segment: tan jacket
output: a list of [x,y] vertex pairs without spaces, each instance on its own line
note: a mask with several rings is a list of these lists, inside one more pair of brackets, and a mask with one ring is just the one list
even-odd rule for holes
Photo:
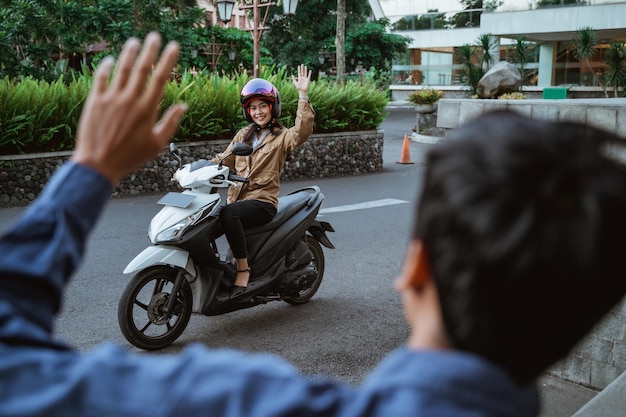
[[[287,156],[308,139],[312,133],[315,113],[309,101],[299,100],[294,127],[284,129],[277,135],[270,133],[266,135],[259,147],[249,156],[233,156],[226,159],[223,164],[236,171],[237,175],[249,178],[250,182],[245,184],[239,182],[237,187],[231,186],[228,191],[228,204],[237,201],[254,199],[268,202],[277,207],[280,182],[280,178]],[[242,142],[246,132],[252,127],[249,126],[238,131],[224,152],[217,155],[212,159],[217,163],[223,156],[228,154],[234,143]]]

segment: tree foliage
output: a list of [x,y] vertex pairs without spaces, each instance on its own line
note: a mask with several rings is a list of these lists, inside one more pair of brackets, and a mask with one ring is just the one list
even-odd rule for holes
[[[313,69],[316,74],[332,68],[336,46],[336,17],[333,12],[337,4],[336,0],[310,0],[300,3],[294,16],[284,16],[279,8],[273,9],[274,13],[269,30],[263,35],[263,44],[269,51],[275,62],[279,62],[294,70],[301,62]],[[369,21],[370,7],[367,0],[346,0],[346,32],[345,53],[348,72],[353,71],[360,61],[364,68],[376,67],[377,72],[388,70],[391,64],[391,58],[396,52],[405,50],[409,39],[385,32],[389,22],[385,20],[375,22]],[[324,62],[320,63],[320,51],[324,57]]]
[[475,45],[481,52],[480,63],[487,72],[493,64],[499,61],[499,39],[495,36],[491,34],[480,34],[477,40]]
[[538,7],[549,7],[553,6],[570,5],[583,4],[586,2],[583,0],[539,0],[537,4]]
[[620,86],[622,89],[622,94],[626,94],[626,47],[624,42],[620,41],[612,41],[605,53],[605,61],[608,68],[605,75],[606,79],[606,84],[614,91],[614,97],[618,97]]
[[514,62],[519,64],[520,73],[524,81],[526,78],[526,72],[525,67],[526,63],[532,60],[534,55],[537,51],[536,45],[528,40],[525,36],[517,36],[514,40],[512,51],[512,56],[511,58]]
[[438,13],[438,9],[429,9],[427,14],[415,16],[405,16],[392,25],[392,29],[396,31],[411,30],[440,29],[446,28],[448,24],[445,13]]
[[434,29],[455,28],[476,27],[480,26],[480,19],[483,11],[493,11],[503,4],[503,0],[458,0],[464,11],[452,14],[448,13],[438,13],[438,9],[429,9],[428,13],[417,16],[407,16],[394,23],[393,30],[419,30]]
[[410,42],[410,38],[400,36],[388,33],[386,29],[389,24],[388,20],[382,19],[378,21],[365,23],[348,33],[346,40],[346,48],[347,54],[368,68],[375,67],[377,75],[390,70],[393,56],[405,52]]
[[457,49],[456,54],[462,65],[462,73],[461,78],[462,82],[468,86],[472,95],[476,94],[480,79],[484,76],[485,71],[481,65],[475,63],[481,59],[476,56],[481,56],[482,52],[477,45],[465,44],[458,48]]
[[[336,0],[312,0],[299,3],[296,14],[292,16],[284,16],[280,7],[272,7],[272,13],[270,27],[263,35],[262,42],[275,62],[279,62],[285,65],[292,71],[300,64],[304,64],[313,69],[316,73],[327,68],[331,65],[327,57],[325,64],[319,63],[319,52],[326,51],[334,51],[334,46],[336,30],[336,17],[327,11],[336,9]],[[347,12],[351,14],[354,1],[348,1]],[[358,12],[354,15],[357,21],[362,19]],[[353,20],[347,19],[347,23]]]
[[81,70],[81,65],[89,66],[92,59],[97,63],[101,56],[93,55],[94,45],[104,45],[106,50],[102,54],[116,55],[128,38],[132,36],[143,38],[149,31],[156,30],[162,34],[164,41],[175,40],[181,44],[183,64],[191,64],[190,51],[207,43],[208,39],[203,39],[200,28],[204,18],[203,10],[195,6],[195,0],[148,0],[138,1],[116,0],[68,0],[64,1],[48,0],[8,0],[0,12],[0,76],[19,77],[30,76],[41,79],[55,79],[70,66],[76,70]]
[[[601,85],[592,66],[591,61],[598,52],[599,41],[593,28],[589,27],[581,27],[575,33],[570,45],[573,57],[585,64],[594,81],[594,84]],[[604,92],[606,97],[608,97],[606,90]]]
[[504,3],[500,0],[458,0],[465,12],[455,14],[450,18],[449,25],[456,28],[473,27],[480,27],[480,21],[483,10],[492,11],[496,9]]
[[[164,42],[175,40],[181,44],[180,70],[215,70],[220,73],[231,74],[252,68],[253,54],[250,34],[237,29],[206,25],[204,10],[197,7],[194,0],[3,0],[4,7],[0,8],[0,76],[15,79],[30,77],[49,81],[56,80],[62,75],[67,83],[78,73],[87,72],[106,55],[117,55],[126,40],[132,36],[143,38],[148,31],[156,30],[162,34]],[[326,70],[333,66],[336,34],[336,0],[309,0],[300,4],[295,16],[284,16],[280,6],[272,6],[267,24],[270,29],[263,34],[261,48],[261,65],[266,68],[286,65],[292,72],[298,64],[304,63],[315,71]],[[368,0],[346,0],[346,54],[347,72],[353,71],[359,60],[365,68],[375,67],[379,73],[389,69],[392,55],[406,47],[407,42],[404,38],[386,33],[387,21],[371,22],[369,18],[371,12]],[[227,58],[231,49],[237,53],[234,61]],[[325,63],[320,63],[319,52],[325,52]]]

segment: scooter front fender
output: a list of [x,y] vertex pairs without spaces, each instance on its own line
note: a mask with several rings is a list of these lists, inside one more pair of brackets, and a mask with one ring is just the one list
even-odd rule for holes
[[188,252],[177,247],[164,245],[157,246],[149,246],[136,256],[126,267],[123,272],[125,274],[130,274],[147,268],[154,265],[169,265],[180,268],[185,269],[191,277],[196,278],[196,269]]

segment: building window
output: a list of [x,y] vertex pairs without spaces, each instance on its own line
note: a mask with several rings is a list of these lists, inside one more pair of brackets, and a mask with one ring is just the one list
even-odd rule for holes
[[603,61],[603,50],[609,45],[603,44],[598,46],[596,53],[588,63],[579,61],[572,54],[569,42],[557,42],[554,70],[554,85],[598,86],[602,78],[605,71],[605,65]]

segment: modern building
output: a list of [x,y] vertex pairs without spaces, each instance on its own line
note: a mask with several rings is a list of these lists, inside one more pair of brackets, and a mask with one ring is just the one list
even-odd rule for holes
[[[402,63],[396,63],[392,68],[392,92],[395,99],[402,99],[412,91],[423,86],[435,86],[449,90],[463,90],[461,77],[462,69],[457,52],[463,45],[475,44],[482,34],[494,34],[497,40],[495,53],[502,60],[511,60],[516,39],[523,37],[534,46],[535,53],[524,66],[524,84],[527,91],[539,91],[548,86],[567,86],[572,90],[597,95],[603,91],[597,81],[605,70],[602,51],[612,41],[626,42],[626,1],[563,1],[503,1],[495,10],[479,9],[467,11],[435,12],[400,16],[397,11],[402,10],[401,2],[416,3],[409,0],[369,0],[376,18],[388,17],[394,24],[394,32],[411,38],[410,53]],[[573,58],[570,47],[572,38],[579,29],[584,27],[591,27],[600,41],[597,54],[592,58],[590,67]],[[465,24],[463,28],[450,28],[453,17]]]

